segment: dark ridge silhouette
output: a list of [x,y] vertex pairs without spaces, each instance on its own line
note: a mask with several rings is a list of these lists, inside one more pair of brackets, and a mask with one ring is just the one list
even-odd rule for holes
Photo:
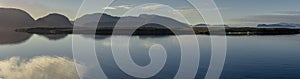
[[216,25],[204,24],[197,24],[193,26],[198,27],[229,27],[229,25]]
[[[112,27],[110,26],[115,26],[116,22],[120,19],[119,17],[115,17],[107,14],[101,13],[97,13],[93,14],[88,14],[76,19],[74,22],[74,25],[77,26],[86,26],[84,27],[92,26],[96,26],[94,25],[99,26],[108,26]],[[101,20],[100,18],[101,16]]]
[[141,15],[137,17],[131,16],[119,17],[113,16],[103,13],[94,13],[96,14],[91,14],[85,15],[75,20],[75,25],[78,26],[86,27],[91,26],[108,27],[113,27],[118,23],[123,24],[120,26],[125,27],[133,27],[132,25],[146,24],[149,23],[155,23],[168,25],[172,27],[186,27],[189,25],[178,21],[171,18],[155,15],[141,14]]
[[55,14],[50,14],[44,17],[40,18],[36,20],[36,25],[34,26],[41,27],[72,27],[73,25],[67,17],[63,15],[54,13]]
[[[0,27],[11,28],[29,27],[68,27],[73,26],[72,24],[66,16],[59,14],[56,13],[47,15],[47,16],[40,18],[35,21],[28,13],[22,10],[13,8],[0,8]],[[5,28],[0,28],[3,29]]]
[[[173,30],[177,31],[177,33],[182,34],[194,34],[194,32],[197,34],[209,34],[211,31],[219,33],[220,32],[226,30],[226,35],[279,35],[286,34],[284,35],[293,34],[299,34],[299,29],[295,28],[291,29],[283,28],[249,28],[245,27],[231,28],[226,25],[217,25],[199,24],[199,26],[208,26],[213,28],[209,31],[206,27],[195,27],[192,29],[187,29],[184,27],[189,27],[189,25],[178,21],[171,18],[155,15],[142,14],[137,17],[131,16],[121,17],[117,17],[102,13],[98,13],[94,14],[85,15],[75,20],[75,26],[81,26],[83,27],[75,30],[80,31],[80,34],[89,34],[94,33],[89,29],[84,27],[93,26],[99,26],[96,30],[96,35],[111,35],[114,29],[118,34],[123,35],[129,34],[131,30],[135,30],[131,27],[140,27],[134,31],[133,35],[174,35]],[[73,34],[73,25],[66,16],[59,14],[53,13],[55,14],[50,14],[35,21],[29,14],[22,10],[9,8],[0,8],[0,22],[1,32],[0,37],[7,37],[1,39],[0,43],[16,43],[21,42],[28,39],[32,34],[41,34],[45,35],[49,34],[53,34],[54,36],[45,36],[51,39],[59,39],[63,38],[67,34]],[[261,24],[257,26],[266,26],[295,27],[300,25],[298,24],[279,23],[281,24]],[[118,23],[120,23],[120,28],[113,27]],[[223,30],[218,26],[224,26],[227,27]],[[21,32],[26,32],[24,33],[17,33],[14,31]],[[30,28],[19,28],[21,27],[32,27]],[[140,26],[134,26],[138,24]],[[59,36],[55,36],[55,35],[59,34]],[[163,27],[168,26],[169,28]]]
[[287,28],[300,27],[300,24],[296,24],[286,23],[279,23],[275,24],[258,24],[257,27],[267,27],[280,28]]
[[16,44],[21,43],[27,40],[31,37],[32,34],[24,33],[15,32],[14,30],[18,28],[29,27],[31,27],[34,23],[35,22],[33,18],[26,12],[22,10],[10,8],[0,8],[0,39],[0,44]]
[[193,26],[200,27],[206,27],[210,25],[207,24],[197,24]]
[[149,23],[142,26],[143,27],[148,27],[161,28],[168,28],[164,26],[159,24],[153,23]]
[[0,8],[0,25],[1,23],[0,27],[29,27],[33,25],[35,21],[34,20],[28,13],[24,11],[19,9],[9,8]]
[[141,18],[145,19],[146,23],[154,23],[162,25],[167,25],[172,28],[173,27],[178,28],[185,27],[189,27],[189,25],[185,23],[180,22],[174,19],[167,17],[156,15],[155,15],[142,14],[138,17]]

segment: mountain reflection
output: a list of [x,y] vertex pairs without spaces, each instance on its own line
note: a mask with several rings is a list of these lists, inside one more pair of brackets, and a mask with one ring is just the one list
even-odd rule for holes
[[50,40],[59,40],[64,38],[68,36],[68,34],[45,34],[40,36],[43,36]]
[[[155,36],[139,36],[139,39],[147,39],[160,38],[169,37],[170,35],[157,35]],[[173,35],[171,35],[171,36],[172,36]]]
[[[15,32],[15,28],[2,28],[4,29],[0,29],[0,45],[5,44],[18,44],[22,43],[31,38],[32,34],[33,36],[34,34],[25,33],[21,32]],[[60,40],[65,38],[68,37],[69,34],[37,34],[40,36],[47,38],[49,40]],[[112,36],[106,35],[84,35],[83,33],[82,37],[90,39],[99,40],[103,40],[108,38]],[[137,36],[141,39],[155,38],[159,38],[168,37],[167,35],[165,36]]]
[[[111,37],[113,35],[81,35],[85,38],[88,38],[98,40],[104,40]],[[168,37],[171,35],[155,35],[157,36],[151,35],[153,36],[149,35],[145,35],[141,36],[140,36],[135,35],[131,37],[139,37],[139,39],[146,39],[150,38],[148,39],[155,38],[161,38]],[[128,35],[123,35],[126,36],[130,36]]]
[[13,31],[16,29],[14,28],[1,28],[0,31],[0,38],[1,36],[0,40],[0,44],[16,44],[21,43],[29,39],[32,35],[33,34],[23,33]]
[[82,37],[87,38],[98,40],[103,40],[110,37],[109,35],[82,35]]
[[[25,42],[26,40],[30,39],[33,34],[26,33],[20,32],[16,32],[15,29],[17,28],[1,28],[0,31],[0,42],[1,46],[3,44],[19,44]],[[48,39],[49,40],[59,40],[64,38],[68,36],[68,34],[55,34],[57,35],[51,34],[42,34],[44,35],[40,35]]]

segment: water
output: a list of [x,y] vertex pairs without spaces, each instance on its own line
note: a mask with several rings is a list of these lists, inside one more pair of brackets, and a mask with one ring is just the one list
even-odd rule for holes
[[[36,35],[16,33],[12,35],[0,35],[0,36],[4,36],[0,41],[1,45],[0,46],[0,78],[9,79],[74,79],[79,78],[73,62],[72,49],[72,36],[84,39],[87,41],[96,41],[96,50],[99,61],[103,70],[109,78],[115,79],[126,78],[135,78],[121,71],[116,64],[111,53],[110,43],[111,37],[109,36],[97,36],[95,39],[88,35]],[[300,48],[300,35],[284,35],[280,36],[227,36],[227,55],[225,65],[220,79],[280,79],[284,78],[289,79],[299,79],[300,69],[300,52],[299,54]],[[180,56],[180,47],[178,41],[175,36],[133,36],[130,41],[130,50],[132,58],[138,65],[143,66],[147,65],[151,62],[148,53],[149,47],[154,44],[161,44],[166,50],[168,57],[165,65],[161,72],[160,72],[155,76],[150,78],[157,79],[167,79],[172,78],[175,76],[179,66]],[[211,45],[210,36],[204,35],[196,35],[199,41],[201,56],[200,66],[196,78],[203,79],[208,69],[211,53]],[[86,73],[78,73],[82,75]],[[82,67],[84,70],[84,65]]]

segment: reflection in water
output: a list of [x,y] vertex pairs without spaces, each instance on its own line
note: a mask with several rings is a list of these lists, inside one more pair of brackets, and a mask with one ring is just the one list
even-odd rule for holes
[[59,40],[64,38],[68,36],[68,34],[47,34],[43,35],[40,36],[43,36],[50,40]]
[[16,44],[21,43],[29,39],[32,35],[33,34],[23,33],[16,32],[14,31],[15,29],[13,28],[1,28],[0,31],[0,44]]
[[[74,62],[66,58],[60,57],[56,57],[42,56],[40,57],[36,57],[29,60],[28,61],[20,59],[19,57],[12,57],[9,59],[0,61],[0,78],[9,79],[79,79],[75,66]],[[81,66],[80,70],[83,70]]]
[[[140,36],[133,36],[129,42],[129,46],[125,45],[123,40],[118,42],[120,42],[119,46],[125,47],[129,48],[132,59],[137,65],[142,66],[146,66],[146,65],[150,64],[151,60],[149,56],[149,52],[148,52],[150,47],[155,44],[161,44],[166,49],[167,55],[168,56],[164,67],[158,74],[148,79],[166,79],[174,77],[178,69],[180,61],[180,51],[179,45],[176,39],[176,37],[160,38],[144,39],[140,39]],[[96,44],[96,50],[99,61],[103,70],[106,74],[107,77],[111,79],[138,79],[134,77],[129,75],[121,70],[116,63],[117,62],[113,59],[113,55],[111,49],[111,38],[106,38],[108,39],[97,41]],[[127,36],[115,36],[121,38]],[[143,36],[143,37],[148,38],[147,36]],[[168,50],[171,49],[173,50]]]
[[103,40],[110,37],[109,35],[81,35],[86,38],[91,38],[97,40]]
[[[81,35],[86,38],[91,38],[97,40],[104,40],[111,37],[111,35]],[[144,35],[142,36],[132,36],[135,37],[139,37],[141,39],[147,39],[150,38],[148,39],[158,38],[162,38],[171,36],[173,35],[158,35],[154,36],[148,35]],[[126,35],[114,35],[117,36],[128,36]]]
[[138,36],[140,40],[141,39],[147,39],[160,38],[172,36],[174,35],[158,35],[156,36]]
[[[81,43],[85,44],[85,41],[95,41],[95,45],[98,59],[100,64],[108,78],[113,79],[136,79],[120,70],[120,69],[114,60],[111,50],[111,37],[101,36],[95,36],[104,38],[96,41],[91,38],[85,37],[85,35],[76,35],[68,35],[66,38],[55,41],[40,39],[41,36],[35,35],[24,44],[14,45],[0,45],[1,54],[0,59],[8,59],[6,60],[0,61],[0,78],[4,76],[4,79],[48,79],[46,78],[55,79],[78,79],[74,66],[72,61],[62,57],[72,58],[72,36],[84,39]],[[300,69],[299,59],[300,53],[298,53],[300,46],[299,35],[280,35],[276,36],[227,36],[228,44],[228,49],[226,62],[220,79],[251,79],[249,78],[274,79],[286,78],[289,79],[299,79]],[[119,45],[128,47],[133,60],[137,65],[144,66],[148,65],[151,61],[148,53],[150,47],[155,44],[160,44],[165,47],[168,57],[165,65],[161,72],[149,79],[166,79],[173,78],[176,74],[179,67],[181,54],[180,53],[180,46],[176,36],[157,37],[145,36],[133,36],[129,42],[129,46],[124,45],[122,39]],[[211,54],[211,43],[210,36],[204,35],[197,35],[201,51],[200,64],[197,75],[195,79],[204,79],[209,66]],[[84,72],[82,78],[89,79],[94,79],[92,75],[88,72]],[[12,56],[18,56],[30,60],[23,60]],[[60,57],[36,57],[38,56],[62,56]],[[95,68],[83,68],[87,71]],[[184,40],[181,41],[189,41],[189,37]],[[127,36],[119,36],[123,38]]]

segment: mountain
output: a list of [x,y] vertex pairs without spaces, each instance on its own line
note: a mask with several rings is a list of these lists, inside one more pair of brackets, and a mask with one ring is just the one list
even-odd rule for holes
[[180,22],[174,19],[167,17],[166,17],[155,15],[142,14],[138,17],[143,19],[147,22],[145,23],[153,23],[163,25],[164,26],[175,27],[179,28],[177,27],[189,27],[189,25],[185,23]]
[[[75,20],[75,25],[78,26],[86,27],[89,26],[94,26],[96,25],[100,27],[114,27],[117,23],[121,24],[118,26],[123,27],[128,27],[141,26],[150,23],[160,24],[161,25],[173,27],[187,27],[188,25],[184,23],[178,21],[170,18],[156,15],[151,15],[143,14],[139,16],[135,17],[133,16],[117,17],[102,13],[95,13],[97,14],[93,14],[85,15]],[[100,22],[99,20],[100,16],[101,17]],[[102,14],[102,18],[101,16]],[[97,22],[98,20],[99,22]]]
[[24,11],[19,9],[7,8],[0,8],[0,27],[28,27],[33,25],[35,21],[34,20],[28,13]]
[[229,25],[215,25],[203,24],[197,24],[193,26],[198,27],[229,27]]
[[36,25],[34,26],[41,27],[72,27],[73,25],[67,17],[63,15],[54,13],[55,14],[50,14],[44,17],[40,18],[36,20]]
[[164,26],[159,24],[153,23],[148,23],[150,24],[146,24],[141,27],[149,27],[162,28],[167,28]]
[[[116,17],[106,14],[100,13],[97,13],[93,14],[88,14],[81,17],[75,20],[74,23],[75,26],[96,26],[94,25],[101,26],[114,26],[116,22],[120,19],[120,17]],[[101,16],[101,21],[100,19]]]
[[257,27],[278,27],[282,28],[286,27],[287,28],[296,27],[300,27],[300,24],[284,23],[279,23],[277,24],[258,24]]
[[29,27],[33,25],[35,22],[35,21],[28,13],[24,11],[19,9],[7,8],[0,8],[0,35],[1,39],[0,40],[0,44],[16,44],[21,43],[29,39],[32,35],[32,34],[23,33],[15,32],[14,30],[17,28],[25,27]]

